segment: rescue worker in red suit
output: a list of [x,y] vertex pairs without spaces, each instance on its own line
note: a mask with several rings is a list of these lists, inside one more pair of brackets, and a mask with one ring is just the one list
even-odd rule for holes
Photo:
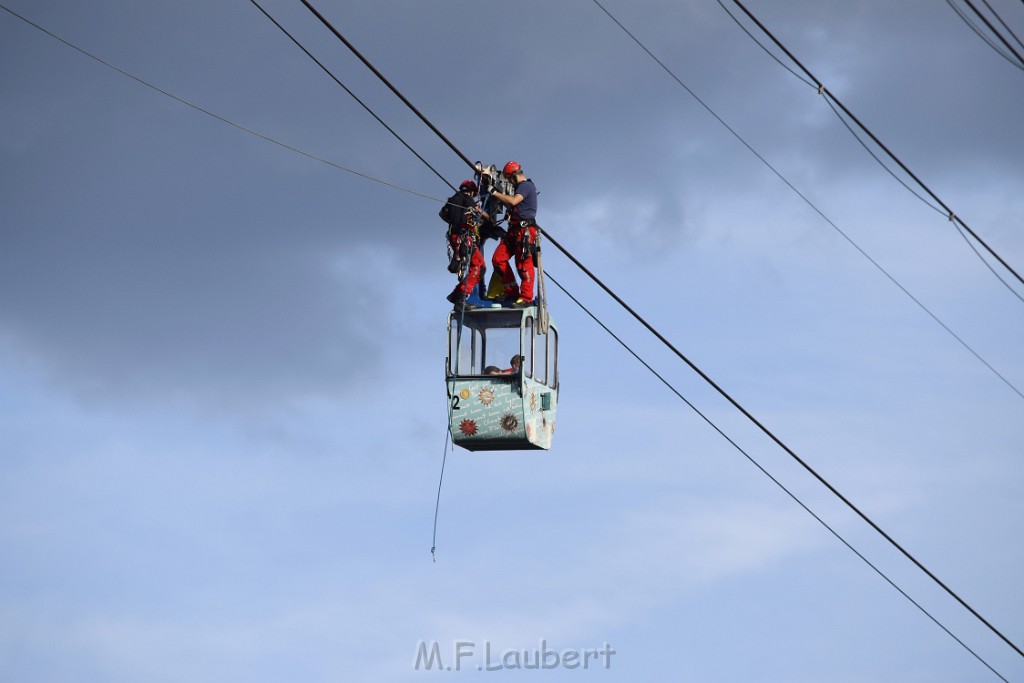
[[[510,160],[504,167],[502,173],[514,186],[514,195],[496,192],[491,195],[509,208],[509,230],[493,253],[492,264],[502,280],[505,298],[514,301],[513,306],[522,307],[532,305],[534,297],[535,276],[534,251],[537,240],[537,189],[533,182],[525,176],[519,163]],[[514,257],[520,280],[518,286],[509,264],[509,260]]]
[[456,286],[447,299],[458,307],[466,305],[465,301],[479,282],[485,261],[479,247],[478,219],[487,219],[487,214],[480,210],[474,199],[477,189],[476,183],[472,180],[465,180],[460,185],[459,191],[448,200],[439,215],[450,224],[448,237],[454,256],[450,270],[458,272],[458,262],[464,250],[470,250],[468,264],[462,264],[466,271],[465,276]]

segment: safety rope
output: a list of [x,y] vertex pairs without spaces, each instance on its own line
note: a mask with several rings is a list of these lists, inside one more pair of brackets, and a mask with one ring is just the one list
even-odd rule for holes
[[449,399],[449,425],[446,431],[446,435],[436,500],[433,527],[432,546],[430,551],[432,556],[432,561],[436,563],[436,542],[440,500],[449,441],[451,437],[450,425],[451,423],[451,402]]
[[[433,561],[436,562],[436,546],[437,528],[440,500],[449,439],[450,439],[454,449],[454,435],[452,431],[452,419],[453,415],[452,396],[454,389],[454,381],[446,378],[446,385],[451,388],[447,390],[448,402],[448,422],[446,433],[445,447],[443,456],[435,509],[431,553]],[[449,364],[454,363],[454,368],[458,370],[461,351],[461,340],[464,323],[465,305],[459,307],[458,324],[456,338],[456,346],[454,352],[454,358],[449,358]],[[450,366],[446,371],[450,370]]]

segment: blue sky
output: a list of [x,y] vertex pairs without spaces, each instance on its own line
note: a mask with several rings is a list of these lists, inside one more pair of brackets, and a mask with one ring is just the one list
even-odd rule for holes
[[[256,138],[123,77],[0,10],[0,435],[0,679],[24,681],[415,681],[438,675],[412,668],[418,642],[491,644],[493,650],[615,648],[610,669],[476,672],[478,660],[450,677],[718,681],[976,681],[998,679],[828,533],[549,284],[550,307],[560,327],[562,391],[554,449],[547,453],[448,453],[434,563],[429,550],[447,418],[442,370],[449,275],[437,201],[367,180]],[[381,2],[316,4],[469,157],[496,164],[516,158],[541,189],[539,222],[751,412],[1018,645],[1024,642],[1021,548],[1024,400],[929,317],[837,232],[842,230],[1014,386],[1024,388],[1024,304],[996,280],[945,218],[905,191],[862,150],[817,94],[768,58],[713,1],[602,3],[837,226],[829,225],[666,74],[591,2]],[[1024,265],[1023,74],[988,48],[943,2],[745,3],[828,87],[1020,273]],[[128,72],[241,125],[368,176],[438,199],[451,192],[247,2],[4,2],[5,6]],[[545,267],[762,465],[1008,680],[1024,680],[1024,661],[937,589],[549,246]],[[297,2],[267,0],[263,5],[453,183],[468,170]],[[991,3],[1021,36],[1024,8],[1005,0]]]

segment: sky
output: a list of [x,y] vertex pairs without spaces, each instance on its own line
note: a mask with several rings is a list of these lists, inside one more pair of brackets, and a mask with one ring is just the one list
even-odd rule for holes
[[[249,2],[217,0],[2,1],[5,8],[214,117],[125,77],[0,9],[0,679],[7,681],[419,681],[438,676],[415,666],[419,646],[435,644],[451,679],[853,682],[999,680],[1024,681],[1024,659],[971,616],[631,318],[549,242],[544,268],[749,455],[749,459],[649,373],[549,280],[549,307],[561,333],[558,427],[550,452],[473,453],[448,447],[444,382],[446,295],[453,286],[437,211],[450,190]],[[1024,286],[1000,283],[945,216],[906,190],[863,149],[816,91],[774,62],[713,0],[602,0],[602,4],[687,86],[676,82],[591,0],[319,2],[315,6],[469,158],[499,165],[516,159],[541,190],[538,223],[737,401],[1015,644],[1024,645],[1022,450],[1024,445]],[[1024,73],[994,52],[942,1],[747,2],[747,7],[848,108],[1009,264],[1024,273]],[[296,0],[264,0],[261,5],[453,185],[468,177],[468,168]],[[541,649],[557,652],[558,667],[486,671],[500,655]],[[1024,36],[1024,5],[992,0],[1005,22]],[[606,660],[568,669],[563,654],[609,648]],[[870,567],[749,460],[766,470],[877,569]],[[444,461],[434,558],[434,510]]]

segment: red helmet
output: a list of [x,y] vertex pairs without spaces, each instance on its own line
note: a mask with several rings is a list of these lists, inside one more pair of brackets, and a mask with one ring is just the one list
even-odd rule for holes
[[476,193],[478,188],[476,183],[472,180],[467,179],[460,184],[459,189],[461,191],[469,190],[473,193]]
[[504,167],[502,172],[505,176],[510,176],[516,173],[520,172],[521,168],[520,163],[513,161],[509,161]]

